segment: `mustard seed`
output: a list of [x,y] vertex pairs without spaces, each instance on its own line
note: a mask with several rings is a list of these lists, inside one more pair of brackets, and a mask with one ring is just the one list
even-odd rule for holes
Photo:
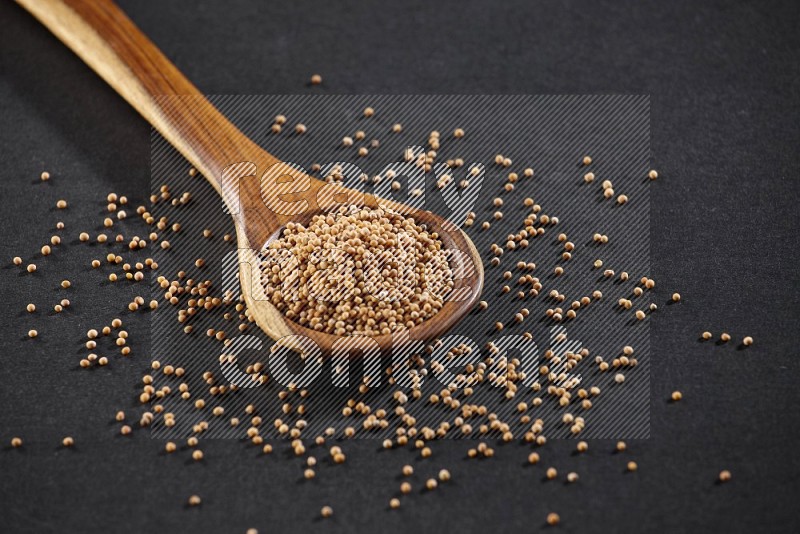
[[36,271],[37,270],[37,266],[35,264],[31,263],[26,268],[28,273],[32,273]]
[[317,74],[313,74],[310,79],[311,84],[314,85],[318,85],[322,83],[322,79],[321,75]]
[[629,461],[627,464],[627,469],[629,472],[633,472],[637,471],[638,467],[637,463],[633,461]]
[[682,398],[682,393],[679,391],[673,391],[671,395],[671,400],[674,402],[680,401]]
[[363,113],[364,117],[366,117],[368,118],[373,116],[375,112],[375,111],[372,107],[368,107],[364,109]]
[[17,437],[13,437],[11,441],[11,446],[14,448],[18,448],[22,446],[23,442],[21,438]]
[[431,478],[426,481],[426,487],[430,492],[438,487],[438,483],[435,479]]
[[560,522],[560,518],[559,514],[552,512],[547,515],[546,521],[548,525],[553,526],[558,525]]
[[74,440],[72,437],[66,436],[68,437],[64,437],[62,441],[62,445],[65,447],[72,447],[74,444]]
[[321,509],[320,513],[323,518],[328,518],[332,516],[333,515],[333,511],[332,507],[328,506],[323,506]]
[[649,170],[648,176],[650,180],[656,180],[658,177],[658,172],[655,170],[651,170],[650,172]]
[[31,313],[35,312],[36,308],[36,306],[32,303],[31,303],[26,306],[26,308],[27,312]]
[[393,498],[389,500],[389,505],[391,509],[396,509],[400,507],[400,500],[397,498]]
[[749,346],[753,344],[753,338],[749,336],[746,336],[743,340],[742,342],[744,346]]
[[719,481],[724,483],[730,480],[732,476],[730,471],[726,470],[724,470],[719,473]]
[[28,333],[29,338],[35,338],[39,335],[38,334],[37,330],[33,329],[30,329]]
[[438,477],[440,481],[445,482],[450,480],[451,476],[449,471],[445,469],[443,469],[439,471]]
[[583,165],[590,165],[592,162],[592,158],[589,156],[584,156],[582,160]]
[[731,337],[728,333],[722,333],[720,337],[720,339],[722,342],[726,342],[730,341]]
[[67,208],[67,202],[64,200],[58,200],[56,204],[56,207],[59,209],[63,209]]
[[681,295],[678,293],[674,293],[672,296],[672,301],[675,302],[680,302],[681,298]]
[[199,506],[201,503],[201,499],[200,497],[196,495],[191,495],[188,500],[188,504],[191,506]]

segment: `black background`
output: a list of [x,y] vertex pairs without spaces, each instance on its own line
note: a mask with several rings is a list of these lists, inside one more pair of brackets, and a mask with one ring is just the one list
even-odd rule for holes
[[[434,456],[453,471],[454,481],[441,491],[407,499],[401,511],[387,511],[386,503],[396,490],[399,469],[414,453],[376,454],[377,442],[349,443],[347,464],[310,484],[302,482],[300,467],[279,457],[258,460],[254,452],[222,439],[204,446],[210,461],[189,465],[160,453],[164,445],[143,432],[120,438],[112,414],[133,405],[136,384],[150,361],[143,353],[101,377],[75,369],[77,333],[118,312],[121,297],[106,287],[79,293],[77,288],[97,286],[88,271],[73,268],[88,258],[68,249],[41,262],[40,274],[27,278],[7,267],[0,270],[4,303],[0,331],[0,530],[9,532],[172,531],[272,532],[289,530],[390,531],[541,529],[548,511],[561,513],[561,530],[572,532],[707,531],[796,531],[799,462],[795,453],[798,308],[797,240],[798,220],[798,8],[795,2],[397,2],[122,2],[123,9],[203,92],[214,94],[304,93],[309,75],[319,71],[326,81],[317,91],[336,93],[650,93],[653,161],[661,176],[651,188],[652,270],[664,301],[674,287],[685,297],[678,310],[651,317],[652,439],[629,443],[629,454],[612,455],[613,442],[593,442],[587,457],[571,457],[572,441],[552,442],[545,453],[555,466],[581,472],[579,484],[543,483],[540,472],[523,467],[527,449],[517,444],[500,446],[495,460],[464,465],[465,442],[437,443]],[[125,193],[138,205],[148,194],[150,128],[131,108],[19,6],[0,3],[0,208],[3,218],[0,241],[7,266],[12,255],[30,257],[50,237],[55,220],[63,218],[71,230],[96,221],[107,191]],[[82,298],[34,343],[23,338],[29,328],[49,321],[26,316],[25,303],[54,300],[65,271]],[[756,338],[748,350],[696,342],[704,329]],[[185,510],[186,497],[195,492],[203,497],[203,507]],[[69,198],[72,208],[62,216],[52,208],[57,198]],[[326,522],[317,517],[322,504],[332,504],[337,515]],[[715,485],[717,473],[726,467],[734,473],[730,484]],[[6,445],[15,434],[26,439],[22,450],[10,450]],[[635,476],[622,473],[629,456],[640,464]],[[64,434],[76,437],[74,451],[58,447]],[[665,402],[674,388],[685,394],[679,406]],[[44,168],[55,176],[48,185],[37,182]],[[145,338],[147,321],[128,327]]]

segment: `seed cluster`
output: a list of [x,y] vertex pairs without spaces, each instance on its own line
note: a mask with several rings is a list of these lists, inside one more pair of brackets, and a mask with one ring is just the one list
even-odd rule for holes
[[445,296],[453,286],[452,274],[442,244],[436,232],[430,231],[410,217],[405,217],[388,209],[351,207],[339,209],[336,213],[314,216],[307,227],[298,223],[288,223],[279,238],[267,245],[284,259],[283,266],[270,262],[262,262],[262,280],[271,302],[289,318],[313,330],[339,335],[361,332],[371,335],[389,334],[403,328],[411,328],[436,314],[443,306]]
[[[186,416],[165,408],[166,398],[177,398],[199,417],[183,447],[170,440],[164,445],[165,453],[179,455],[181,450],[195,462],[207,461],[201,446],[202,435],[213,425],[240,427],[247,440],[267,456],[274,451],[269,437],[288,437],[293,455],[302,460],[302,477],[310,482],[324,475],[323,466],[309,451],[321,452],[331,467],[348,461],[342,446],[326,444],[335,436],[344,439],[354,437],[357,429],[387,429],[394,414],[401,422],[394,436],[382,443],[386,451],[410,446],[419,452],[419,466],[404,465],[398,494],[388,500],[389,509],[398,509],[415,487],[422,494],[445,491],[451,471],[429,465],[435,458],[432,445],[436,439],[455,433],[510,441],[520,434],[530,446],[545,446],[545,421],[531,413],[549,398],[566,410],[558,423],[575,435],[582,433],[588,421],[576,410],[588,411],[601,394],[600,384],[583,387],[566,377],[581,361],[593,362],[611,387],[624,387],[626,369],[637,366],[634,348],[626,345],[607,360],[586,348],[559,356],[548,350],[539,371],[540,379],[524,392],[518,360],[499,355],[500,349],[490,342],[486,360],[467,365],[453,383],[427,398],[416,387],[409,395],[398,389],[393,396],[394,405],[369,405],[363,400],[350,397],[340,411],[350,424],[310,437],[306,434],[308,390],[290,386],[278,394],[284,416],[269,421],[253,404],[244,408],[222,405],[223,398],[237,389],[213,371],[203,371],[201,387],[189,383],[185,369],[163,358],[152,361],[150,370],[143,377],[138,399],[142,410],[129,419],[123,411],[115,413],[116,431],[125,436],[155,423],[171,429]],[[385,334],[420,324],[442,310],[443,298],[453,286],[452,274],[438,235],[409,217],[384,209],[350,207],[314,217],[308,226],[292,223],[267,247],[286,263],[262,262],[264,288],[269,298],[289,318],[314,330],[340,335],[356,332]],[[555,239],[560,263],[551,274],[535,277],[536,263],[521,259],[502,269],[505,298],[521,300],[549,299],[544,319],[556,322],[576,319],[586,308],[602,304],[603,295],[599,287],[568,299],[556,282],[573,271],[568,268],[588,236],[569,236],[561,232]],[[197,314],[219,311],[227,322],[239,319],[238,330],[244,332],[253,321],[244,303],[228,294],[215,294],[212,281],[180,271],[176,276],[158,276],[164,303],[175,306],[184,333],[192,335]],[[117,207],[127,205],[127,199],[112,192],[107,198],[107,210],[117,216],[104,218],[96,243],[122,246],[133,252],[153,245],[169,252],[168,232],[181,233],[181,223],[153,215],[150,210],[161,201],[182,207],[193,199],[188,191],[174,197],[166,184],[151,199],[151,209],[141,206],[135,211],[152,230],[145,238],[110,234],[127,215]],[[496,196],[489,207],[494,221],[511,218],[517,208],[525,211],[519,230],[492,245],[490,266],[500,267],[503,256],[524,250],[559,223],[558,217],[546,214],[533,197],[516,202]],[[122,255],[111,252],[91,261],[92,269],[117,268],[106,277],[111,282],[140,282],[159,265],[152,260],[126,263]],[[108,324],[87,330],[85,347],[94,352],[102,338],[109,338],[123,356],[130,355],[127,331],[118,317]],[[474,389],[484,382],[504,388],[503,400],[515,402],[517,421],[497,415],[492,406],[471,402]],[[632,295],[607,304],[633,313],[641,321],[658,308],[654,303],[634,306],[636,300],[655,288],[655,280],[631,276]],[[434,428],[420,425],[412,414],[412,403],[441,406],[455,414]],[[512,159],[499,153],[494,162],[507,176],[502,188],[506,194],[512,192],[520,179],[534,178],[531,166],[511,173]],[[363,158],[380,143],[360,130],[342,140],[344,147],[354,147]],[[430,172],[443,138],[434,130],[427,141],[431,150],[417,158],[417,164]],[[530,320],[531,305],[514,306],[507,321],[494,323],[498,331]],[[467,458],[490,461],[496,450],[483,441],[467,450]],[[125,305],[129,312],[158,308],[160,302],[137,296]],[[246,365],[245,373],[261,384],[269,379],[261,362]],[[210,341],[228,345],[231,341],[224,329],[201,327]],[[109,358],[92,352],[79,361],[82,368],[108,365]],[[601,272],[607,283],[629,281],[629,273],[607,268]],[[546,453],[525,451],[532,470],[540,470]],[[43,256],[57,253],[62,239],[55,235],[40,250]],[[435,341],[408,363],[421,367],[439,341]],[[601,228],[591,236],[592,246],[602,247],[610,241]],[[447,353],[450,360],[470,353],[471,347],[462,344]],[[277,115],[271,130],[280,133],[288,118]],[[557,480],[560,472],[552,465],[543,472],[547,480]],[[603,181],[603,196],[614,198],[612,183]],[[579,473],[569,470],[563,480],[578,484]],[[375,109],[366,107],[362,116],[375,123]],[[550,512],[545,522],[557,526],[561,516]],[[71,305],[65,298],[53,307],[57,313]],[[446,162],[453,170],[464,164],[462,157]],[[575,451],[587,454],[589,443],[580,440]],[[459,139],[467,135],[462,127],[453,129],[452,138]],[[74,447],[75,440],[70,435],[61,440],[63,447]],[[341,181],[341,170],[333,170],[327,181]],[[363,395],[371,389],[367,378],[357,389]],[[320,516],[332,517],[332,506],[322,506]],[[79,232],[78,241],[90,243],[90,232]],[[437,186],[444,187],[454,179],[447,173]],[[293,131],[302,135],[308,128],[297,122]],[[478,216],[471,211],[464,225],[471,226]],[[729,470],[719,473],[720,483],[731,479]],[[201,505],[200,496],[191,495],[188,505]],[[194,269],[204,269],[205,258],[196,258]],[[584,173],[586,184],[595,181],[595,172]],[[625,194],[615,197],[620,206],[630,201]],[[631,459],[625,466],[631,473],[639,468]],[[10,445],[21,448],[23,439],[14,437]],[[213,239],[214,232],[204,228],[203,239]],[[626,443],[618,442],[616,452],[626,452]],[[479,301],[478,310],[489,309],[488,301]],[[604,268],[603,258],[593,262],[595,269]],[[675,403],[683,397],[677,390],[670,397]],[[403,125],[395,123],[390,130],[400,134]],[[484,231],[492,228],[488,219],[479,225]],[[310,78],[313,86],[322,82],[320,75]],[[741,342],[747,347],[754,342],[749,335]],[[21,257],[13,257],[14,266],[24,265]],[[59,200],[57,208],[67,209],[67,201]],[[583,165],[592,165],[592,157],[584,156]],[[37,307],[32,303],[25,308],[33,315]],[[396,178],[388,173],[372,181]],[[469,180],[461,180],[458,187],[469,188]],[[720,342],[731,340],[730,334],[722,333]],[[26,271],[34,273],[37,266],[30,262]],[[433,371],[442,371],[442,364],[433,363]],[[658,175],[654,169],[647,176],[654,181]],[[676,292],[670,300],[680,302],[682,297]],[[712,333],[704,331],[702,339],[712,339]],[[494,371],[498,367],[508,372],[502,376]],[[72,288],[65,278],[60,288]],[[401,189],[399,182],[392,181],[392,189]],[[385,283],[373,288],[376,277]],[[31,328],[31,339],[39,334]]]

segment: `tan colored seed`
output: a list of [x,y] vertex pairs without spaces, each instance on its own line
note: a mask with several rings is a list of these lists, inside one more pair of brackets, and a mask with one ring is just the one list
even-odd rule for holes
[[682,393],[679,391],[674,391],[673,393],[672,391],[671,397],[672,401],[676,402],[681,400],[682,398]]
[[11,446],[14,448],[18,448],[22,446],[23,442],[21,438],[17,437],[13,437],[11,441]]
[[680,302],[681,298],[681,295],[678,293],[674,293],[672,296],[672,301],[675,302]]
[[317,74],[313,74],[311,77],[310,81],[312,85],[318,85],[322,83],[322,79],[321,75]]
[[649,170],[648,176],[650,180],[656,180],[658,177],[658,172],[655,170],[651,170],[650,172]]
[[396,509],[400,507],[400,500],[397,498],[393,498],[389,500],[389,505],[391,509]]
[[373,116],[375,112],[375,110],[371,107],[366,107],[363,112],[364,116],[368,118]]
[[196,495],[191,495],[188,500],[188,504],[191,506],[199,506],[201,503],[201,499],[200,497]]
[[637,471],[638,467],[637,463],[633,461],[629,461],[627,464],[627,467],[628,471],[632,472]]
[[35,264],[31,263],[26,268],[28,273],[32,273],[36,271],[37,270],[37,266]]
[[56,204],[56,207],[59,209],[63,209],[67,208],[67,201],[63,200],[58,200]]
[[333,515],[333,511],[332,507],[328,506],[323,506],[321,509],[320,513],[323,518],[328,518],[332,516]]
[[587,155],[588,156],[584,156],[582,161],[583,165],[589,165],[592,163],[592,159],[591,157]]
[[204,456],[203,451],[198,449],[198,450],[193,451],[192,456],[193,460],[198,461],[202,460]]
[[559,514],[552,512],[547,515],[547,516],[546,520],[548,525],[553,526],[558,525],[560,522],[560,518]]
[[730,471],[728,470],[724,470],[719,473],[719,481],[724,483],[730,480],[732,476]]
[[33,329],[30,329],[28,333],[29,338],[35,338],[39,335],[38,334],[37,330]]
[[730,341],[731,337],[728,333],[722,333],[720,337],[720,340],[724,342],[726,342]]
[[62,441],[62,445],[65,447],[70,447],[74,445],[74,440],[72,437],[68,436],[64,437]]

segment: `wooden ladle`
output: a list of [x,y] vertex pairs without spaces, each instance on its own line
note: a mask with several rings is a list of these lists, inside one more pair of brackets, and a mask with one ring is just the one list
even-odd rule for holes
[[[111,0],[17,0],[109,84],[200,172],[222,196],[234,220],[240,255],[240,279],[247,306],[259,327],[275,340],[298,334],[310,339],[327,355],[339,348],[347,339],[306,328],[287,318],[266,299],[256,265],[252,265],[253,256],[288,220],[303,221],[323,209],[318,198],[331,199],[331,185],[307,175],[280,175],[269,185],[258,174],[281,165],[280,160],[256,145],[223,116],[178,70]],[[460,252],[450,257],[452,271],[459,273],[457,299],[448,298],[441,310],[429,319],[397,335],[381,335],[370,338],[382,349],[397,349],[411,342],[427,341],[441,335],[472,309],[482,290],[484,275],[480,257],[472,242],[457,226],[431,212],[413,209],[395,202],[366,197],[367,205],[379,202],[416,219],[436,231],[447,249]],[[273,192],[271,200],[292,206],[283,210],[270,210],[262,192],[266,190]],[[361,194],[341,187],[334,198]]]

